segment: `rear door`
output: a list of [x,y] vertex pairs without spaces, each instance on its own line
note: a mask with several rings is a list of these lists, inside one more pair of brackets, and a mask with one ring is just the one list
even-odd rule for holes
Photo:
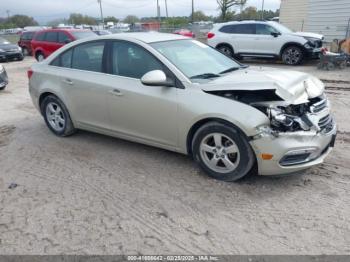
[[243,24],[236,24],[223,26],[219,31],[227,34],[227,36],[229,39],[229,43],[233,46],[235,54],[250,53],[254,53],[255,49],[255,25],[253,24],[245,23]]
[[60,56],[58,61],[54,61],[53,65],[59,65],[60,84],[64,94],[71,114],[74,119],[80,126],[84,126],[88,128],[97,128],[110,129],[107,105],[107,94],[109,90],[109,86],[105,84],[106,77],[104,63],[105,55],[105,41],[100,40],[81,44],[67,51]]
[[54,31],[50,31],[46,33],[45,38],[44,48],[45,54],[46,57],[53,53],[54,52],[58,49],[63,46],[62,44],[58,42],[58,32]]

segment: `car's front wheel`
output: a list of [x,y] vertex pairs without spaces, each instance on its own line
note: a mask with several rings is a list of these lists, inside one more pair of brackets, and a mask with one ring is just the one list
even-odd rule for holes
[[208,175],[216,179],[226,181],[235,181],[247,175],[254,165],[255,161],[255,155],[246,137],[235,127],[217,122],[211,122],[202,126],[196,133],[193,139],[192,147],[194,158]]
[[290,65],[299,65],[303,60],[304,56],[303,51],[300,47],[296,46],[290,46],[286,48],[285,48],[282,53],[282,60],[285,64]]
[[45,58],[44,54],[42,52],[38,52],[36,55],[36,60],[39,62],[43,61]]
[[41,107],[41,111],[44,117],[46,123],[49,128],[55,135],[65,137],[73,134],[76,130],[71,119],[68,111],[66,107],[62,101],[55,96],[49,95],[42,100]]

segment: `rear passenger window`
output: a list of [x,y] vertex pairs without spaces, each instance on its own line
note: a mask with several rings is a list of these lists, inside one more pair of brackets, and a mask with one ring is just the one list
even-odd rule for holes
[[71,68],[72,57],[73,49],[70,49],[62,54],[58,57],[52,61],[50,65],[55,66],[69,68]]
[[[80,45],[74,48],[73,53],[71,64],[72,64],[71,67],[75,69],[90,71],[97,72],[102,72],[102,64],[105,45],[105,42],[92,42],[94,43],[89,43]],[[69,58],[67,57],[65,61],[69,64]],[[64,60],[62,56],[62,63],[63,61]]]
[[45,41],[50,42],[57,42],[58,40],[58,36],[57,32],[47,32],[45,37]]
[[255,34],[256,30],[255,29],[255,25],[253,24],[238,24],[234,25],[228,25],[224,26],[218,30],[221,32],[232,34]]
[[62,32],[59,32],[58,35],[58,42],[60,43],[64,43],[62,44],[70,42],[70,38],[69,37],[66,33]]
[[35,38],[36,41],[44,41],[45,37],[45,34],[47,33],[39,33]]

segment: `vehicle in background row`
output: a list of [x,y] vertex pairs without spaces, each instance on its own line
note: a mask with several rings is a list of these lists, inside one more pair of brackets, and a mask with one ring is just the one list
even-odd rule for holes
[[8,77],[5,69],[3,65],[0,65],[0,90],[6,89],[4,88],[7,86],[8,82]]
[[238,22],[232,22],[220,24],[215,24],[212,30],[207,34],[208,38],[208,44],[231,57],[246,57],[269,58],[276,58],[281,59],[285,64],[292,65],[298,65],[308,58],[319,58],[321,51],[324,38],[322,35],[311,33],[295,33],[286,27],[279,23],[271,21],[242,21]]
[[27,56],[32,55],[32,51],[31,42],[33,38],[34,34],[35,36],[36,31],[24,31],[26,32],[22,32],[22,35],[21,33],[20,38],[18,44],[22,49],[22,52],[24,56]]
[[187,29],[180,29],[175,31],[172,33],[176,34],[192,38],[195,38],[195,34],[191,31]]
[[102,35],[108,35],[112,34],[110,31],[106,30],[93,30],[93,32],[97,35],[101,36]]
[[29,90],[34,104],[43,116],[49,129],[58,136],[72,135],[78,129],[84,129],[162,148],[193,156],[206,173],[217,179],[228,181],[234,181],[246,175],[256,167],[260,175],[281,175],[303,170],[323,162],[334,146],[337,128],[330,111],[330,107],[324,92],[324,85],[319,79],[305,73],[256,67],[249,68],[237,62],[214,49],[198,41],[174,34],[146,33],[130,33],[98,37],[69,44],[43,62],[34,64],[29,71]]
[[22,50],[18,45],[12,44],[7,40],[1,37],[0,38],[0,61],[17,60],[23,60],[24,56],[23,58]]
[[38,61],[42,61],[58,49],[70,42],[84,38],[96,36],[96,34],[90,30],[68,29],[47,29],[49,30],[44,30],[37,32],[34,36],[32,42],[31,40],[32,50],[33,55]]

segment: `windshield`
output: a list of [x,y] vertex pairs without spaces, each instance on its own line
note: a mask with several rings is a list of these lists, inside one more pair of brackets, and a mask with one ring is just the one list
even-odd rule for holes
[[89,37],[93,37],[97,35],[94,32],[90,31],[72,31],[70,32],[77,40]]
[[10,42],[5,39],[0,37],[0,44],[10,44]]
[[289,34],[293,33],[293,31],[281,24],[277,22],[269,22],[269,24],[273,26],[273,27],[282,33],[286,33]]
[[151,46],[166,57],[169,60],[184,74],[189,78],[194,79],[209,79],[219,77],[223,74],[233,71],[242,67],[243,66],[214,49],[202,43],[195,40],[178,40],[176,41],[169,41],[152,43]]

